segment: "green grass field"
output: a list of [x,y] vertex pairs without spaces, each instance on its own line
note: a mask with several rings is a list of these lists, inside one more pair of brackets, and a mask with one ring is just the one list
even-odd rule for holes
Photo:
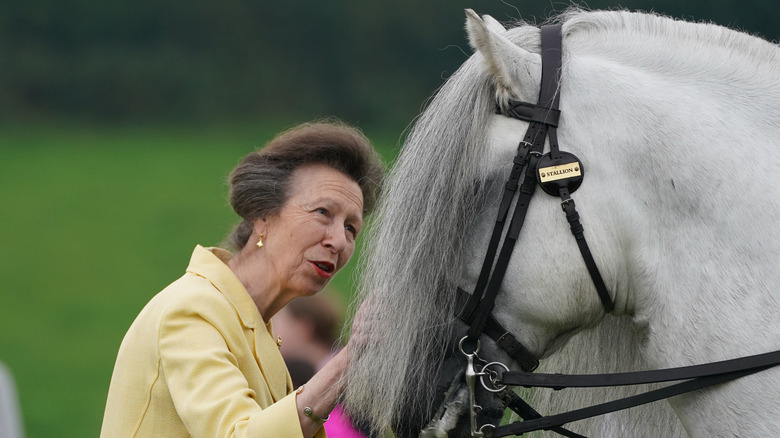
[[[0,290],[0,358],[15,376],[27,437],[98,437],[110,377],[119,343],[136,314],[153,295],[183,273],[194,245],[219,245],[237,219],[227,203],[226,176],[239,159],[291,124],[270,126],[247,125],[194,127],[130,126],[52,125],[0,126],[0,272],[3,284]],[[367,131],[388,161],[395,155],[399,132],[380,137]],[[333,282],[335,289],[347,295],[353,291],[354,259]]]

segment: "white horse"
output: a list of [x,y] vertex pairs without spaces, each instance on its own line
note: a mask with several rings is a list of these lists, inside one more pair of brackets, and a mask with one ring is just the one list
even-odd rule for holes
[[[585,12],[574,10],[562,15],[563,53],[558,136],[561,149],[576,154],[585,166],[584,184],[573,194],[588,241],[616,307],[606,316],[557,200],[537,189],[492,314],[538,358],[547,372],[596,373],[677,367],[741,357],[780,349],[780,226],[780,49],[764,40],[714,25],[687,23],[653,15],[624,12]],[[393,170],[369,242],[361,285],[365,339],[372,339],[353,358],[345,401],[352,414],[379,429],[394,427],[398,436],[415,436],[435,415],[445,415],[431,424],[425,436],[464,436],[463,405],[452,401],[445,410],[434,404],[436,376],[464,327],[454,321],[456,286],[472,292],[481,266],[503,185],[527,123],[496,114],[495,107],[511,100],[537,102],[541,71],[539,28],[523,25],[507,30],[490,17],[467,12],[467,30],[475,53],[445,84],[416,123]],[[780,366],[730,382],[642,407],[567,425],[576,432],[597,436],[775,436],[780,430]],[[620,389],[597,391],[536,389],[530,403],[545,415],[571,407],[599,403],[636,390]],[[486,355],[506,359],[486,340],[482,348]]]

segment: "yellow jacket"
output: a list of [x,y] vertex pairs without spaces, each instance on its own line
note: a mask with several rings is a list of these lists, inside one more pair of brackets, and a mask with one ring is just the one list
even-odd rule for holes
[[[266,325],[249,294],[226,264],[231,254],[221,249],[196,246],[185,274],[154,297],[144,308],[130,327],[120,347],[111,382],[101,432],[103,438],[128,437],[243,437],[302,438],[291,380],[270,327]],[[317,437],[326,437],[321,428]]]

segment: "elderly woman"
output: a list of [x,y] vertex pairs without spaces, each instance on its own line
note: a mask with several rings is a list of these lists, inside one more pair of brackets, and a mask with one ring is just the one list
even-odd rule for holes
[[341,393],[340,378],[347,365],[349,344],[304,386],[294,390],[270,324],[271,317],[294,298],[318,293],[352,256],[364,216],[372,209],[382,174],[381,160],[361,132],[340,123],[305,124],[278,136],[261,150],[250,154],[231,172],[231,205],[242,219],[230,237],[236,252],[196,246],[185,274],[154,297],[137,316],[122,342],[111,381],[101,433],[101,437],[298,437],[325,436],[322,425]]

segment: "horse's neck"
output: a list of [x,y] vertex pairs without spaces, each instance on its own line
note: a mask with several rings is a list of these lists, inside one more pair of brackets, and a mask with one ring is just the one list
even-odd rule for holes
[[[763,40],[713,25],[676,22],[651,16],[631,15],[635,23],[619,29],[573,32],[565,42],[573,55],[564,64],[570,75],[564,80],[563,87],[572,87],[579,96],[584,89],[596,94],[600,100],[613,97],[626,98],[619,106],[604,106],[607,110],[621,112],[635,108],[641,113],[649,109],[658,109],[665,119],[651,120],[662,133],[668,123],[687,122],[691,124],[704,120],[733,125],[736,135],[752,135],[738,130],[742,127],[751,125],[775,140],[780,125],[776,122],[780,116],[780,47]],[[604,69],[605,77],[588,68],[589,64]],[[606,20],[618,18],[616,14],[603,14]],[[642,119],[625,123],[636,128]],[[578,83],[582,79],[591,80],[589,84]],[[621,25],[601,24],[607,28]],[[670,117],[679,113],[678,120]]]
[[[780,327],[776,316],[780,311],[780,273],[775,267],[780,250],[780,229],[776,226],[780,211],[780,153],[780,83],[774,70],[761,62],[750,63],[755,79],[716,60],[707,68],[692,63],[696,75],[687,75],[682,60],[666,59],[673,66],[667,69],[612,59],[571,56],[569,90],[562,98],[567,127],[562,122],[560,144],[570,146],[591,170],[582,187],[574,196],[596,253],[613,264],[618,256],[627,259],[622,293],[630,294],[634,307],[628,310],[640,336],[628,330],[613,331],[608,324],[571,341],[565,352],[555,354],[549,364],[562,367],[561,372],[597,367],[588,364],[643,365],[637,353],[641,349],[647,367],[662,368],[708,362],[780,349]],[[737,423],[747,435],[759,436],[778,421],[770,415],[780,409],[780,391],[775,387],[780,369],[765,372],[699,394],[675,398],[672,403],[695,434],[728,429]],[[614,236],[621,243],[611,251],[599,250],[599,236]],[[756,405],[744,415],[736,414],[731,403]],[[595,356],[581,357],[588,344],[597,346]],[[747,64],[752,51],[736,55]],[[632,415],[635,421],[645,422],[648,416]],[[639,429],[635,436],[651,436]],[[768,54],[777,49],[763,47]],[[752,421],[758,429],[746,427]],[[703,62],[703,52],[695,57]],[[611,220],[596,220],[611,215]]]
[[[657,360],[655,366],[666,367],[762,352],[777,346],[780,324],[773,322],[780,308],[780,275],[774,266],[780,251],[780,229],[776,225],[780,207],[780,143],[780,82],[774,66],[780,64],[777,48],[754,38],[727,33],[710,46],[716,53],[700,50],[708,44],[699,37],[682,38],[674,51],[658,48],[665,36],[654,36],[648,44],[630,48],[618,41],[607,55],[580,55],[573,47],[563,101],[567,126],[561,126],[561,144],[571,146],[591,170],[580,190],[575,195],[589,236],[620,235],[622,255],[629,259],[625,291],[634,295],[636,323],[649,326],[642,340],[646,355]],[[746,318],[771,322],[761,330],[743,322]],[[776,60],[775,65],[757,57],[759,53]],[[613,221],[596,220],[610,211]],[[735,51],[735,43],[744,43],[744,51]],[[687,346],[670,352],[672,344]],[[709,346],[720,345],[715,352]]]
[[[578,333],[559,351],[543,361],[539,372],[553,373],[586,374],[631,371],[648,369],[639,352],[637,340],[628,318],[607,316],[604,321],[595,328]],[[666,401],[662,401],[617,412],[567,425],[569,429],[587,436],[602,437],[683,437],[687,436],[679,420]],[[636,388],[617,387],[609,388],[552,390],[539,388],[534,391],[528,402],[543,414],[553,414],[629,396],[640,392]],[[538,436],[552,436],[553,432],[540,432]]]

